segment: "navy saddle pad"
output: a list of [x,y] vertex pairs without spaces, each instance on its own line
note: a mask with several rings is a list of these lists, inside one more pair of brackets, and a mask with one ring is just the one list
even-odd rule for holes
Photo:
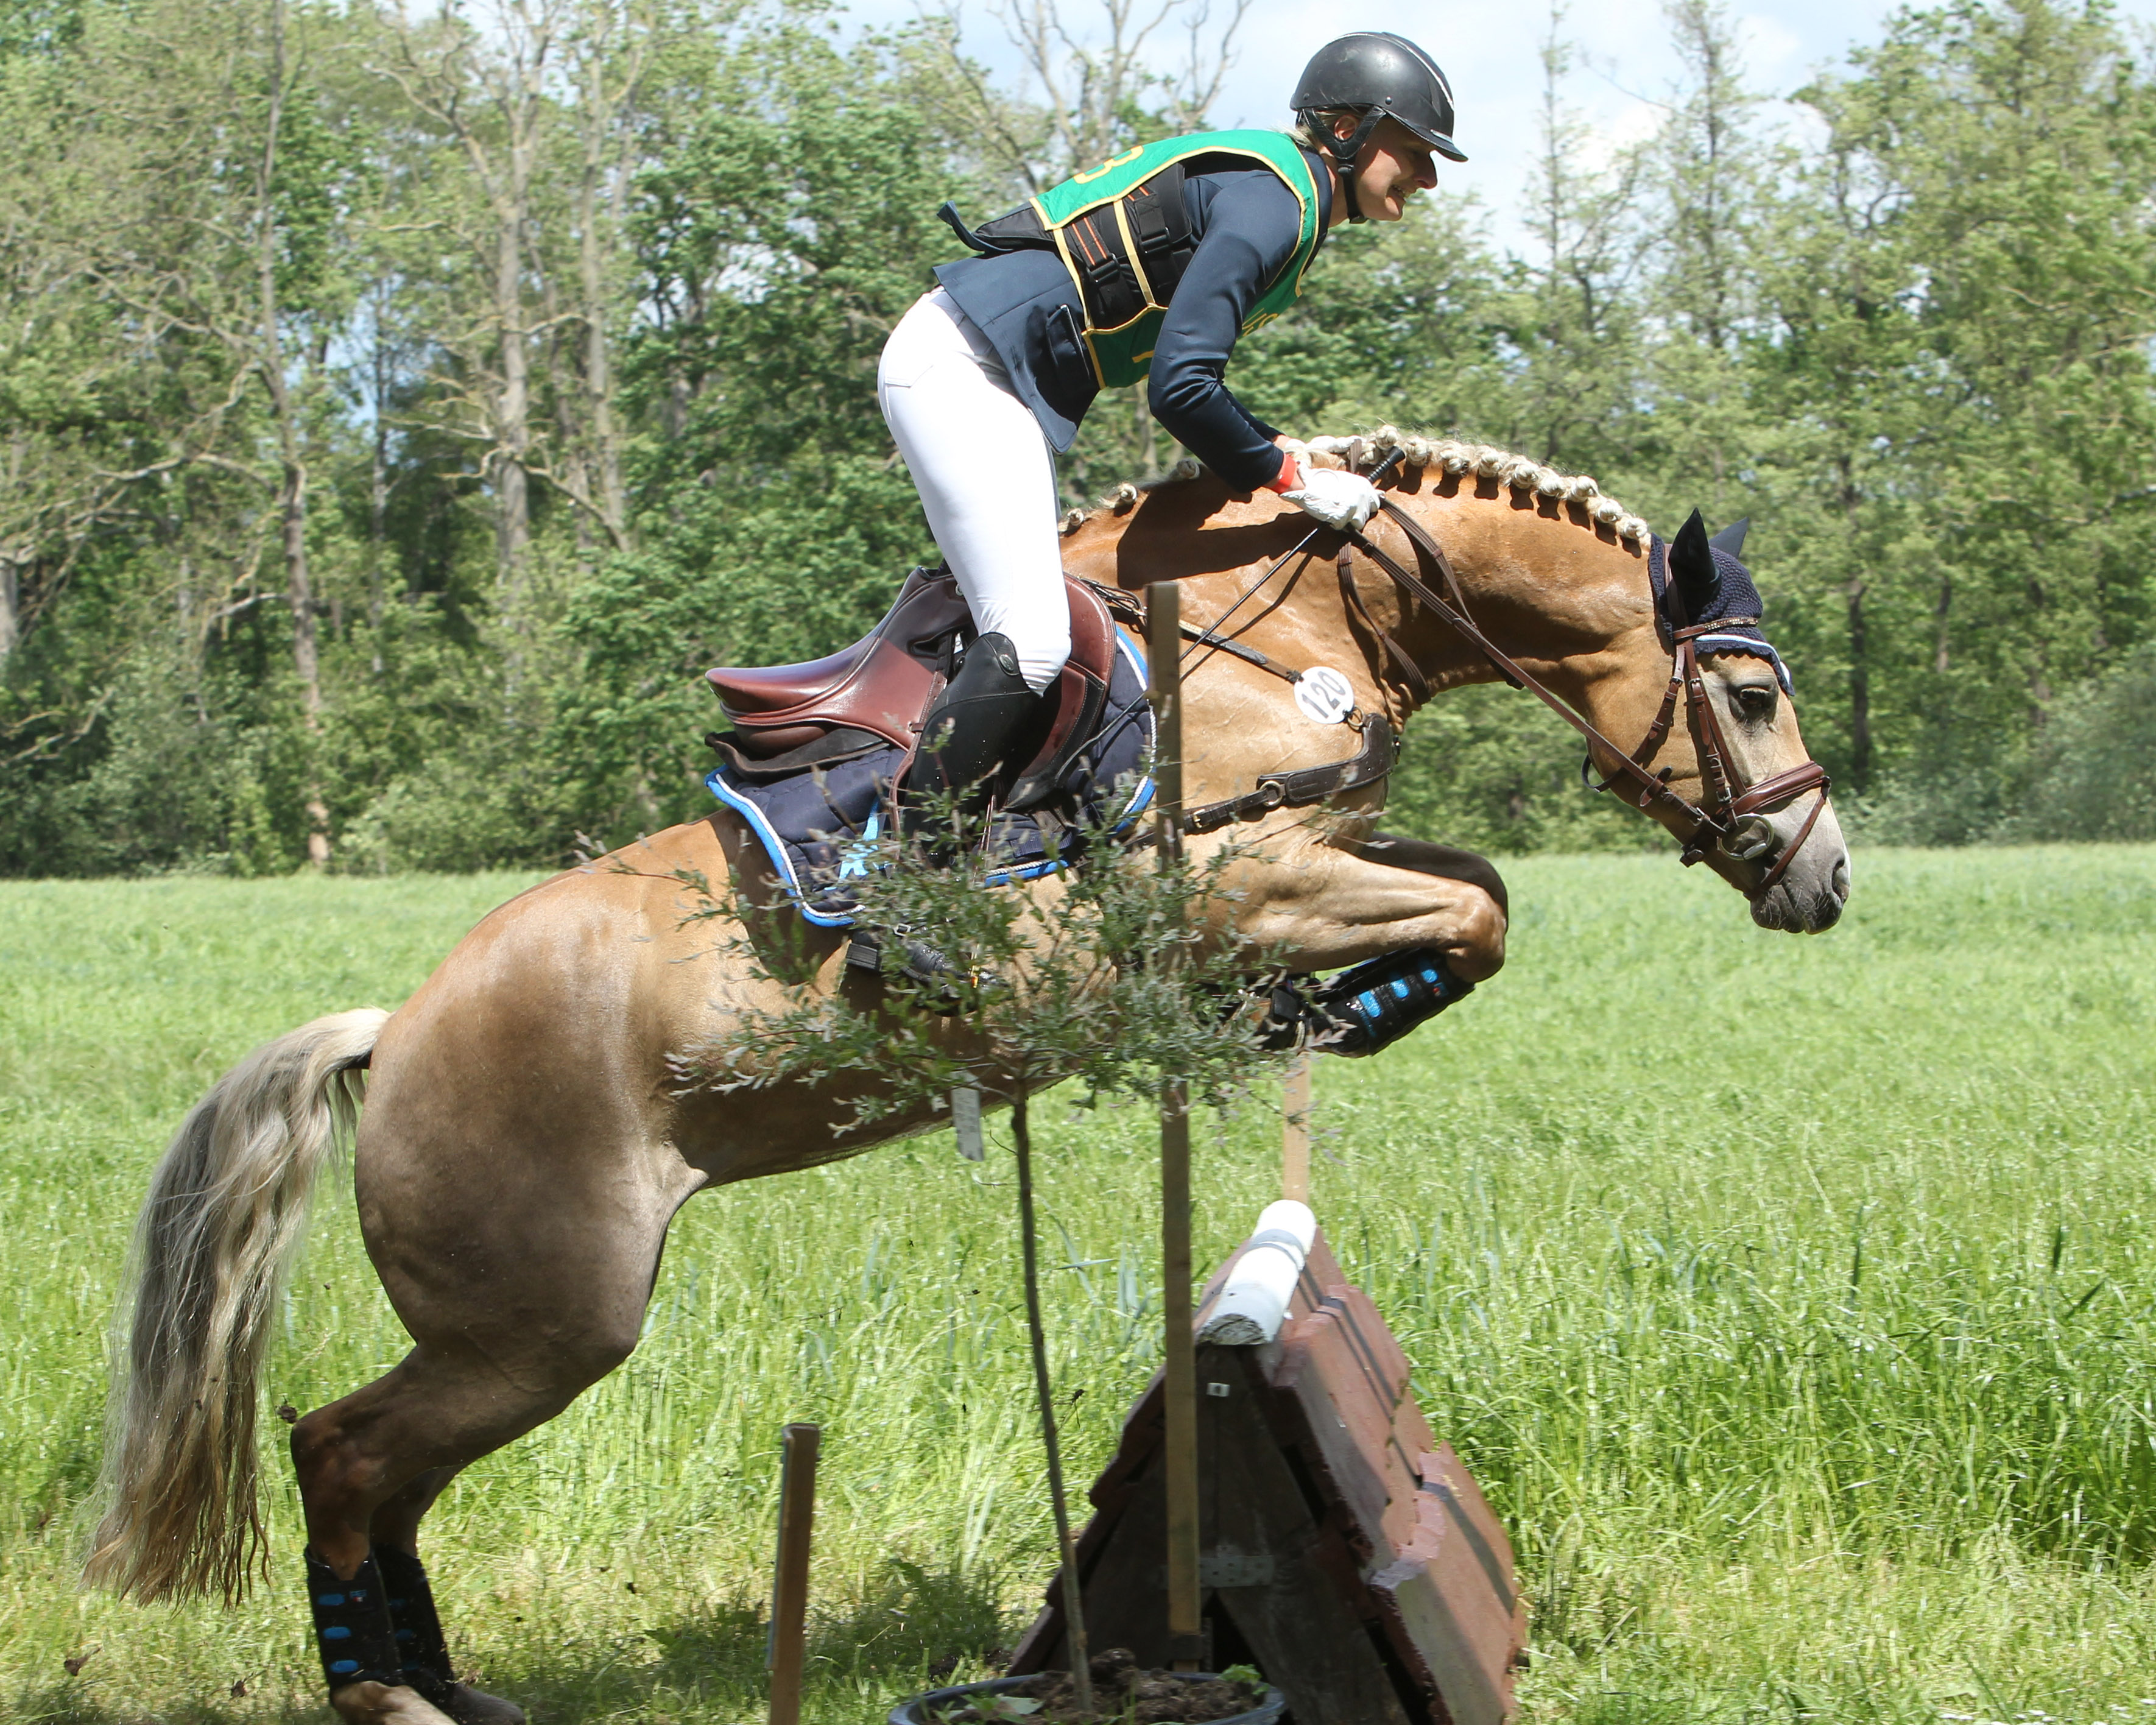
[[[722,764],[706,775],[706,785],[719,800],[742,816],[767,852],[775,871],[808,922],[828,928],[851,927],[855,904],[845,886],[869,866],[861,852],[880,834],[895,778],[905,764],[906,751],[890,745],[831,766],[809,768],[777,781],[752,783]],[[1097,734],[1077,752],[1061,787],[1084,822],[1121,832],[1132,824],[1152,798],[1153,784],[1146,772],[1154,738],[1153,716],[1146,699],[1147,669],[1139,647],[1118,627],[1108,692]],[[988,847],[1004,865],[987,878],[988,886],[1034,879],[1058,866],[1054,848],[1034,814],[999,816]],[[1050,818],[1060,829],[1066,810]]]

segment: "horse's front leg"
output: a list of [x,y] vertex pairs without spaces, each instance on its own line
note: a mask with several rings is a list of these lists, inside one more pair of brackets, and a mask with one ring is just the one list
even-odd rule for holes
[[1361,824],[1237,859],[1231,865],[1239,932],[1292,973],[1349,968],[1322,983],[1276,986],[1268,1012],[1267,1031],[1351,1057],[1373,1054],[1412,1032],[1495,973],[1503,963],[1507,901],[1502,880],[1486,860],[1466,851],[1369,830]]
[[1300,973],[1331,970],[1392,954],[1419,950],[1437,952],[1460,981],[1475,984],[1494,976],[1503,963],[1508,904],[1504,883],[1489,861],[1472,853],[1397,835],[1368,831],[1358,825],[1331,834],[1303,828],[1286,845],[1252,850],[1229,865],[1230,885],[1241,894],[1236,918],[1240,933],[1260,951],[1278,954],[1286,969]]

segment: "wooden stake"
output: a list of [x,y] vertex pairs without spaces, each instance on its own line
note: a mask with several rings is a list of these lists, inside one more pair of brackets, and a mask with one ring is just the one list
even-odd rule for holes
[[[1165,1425],[1163,1461],[1167,1529],[1168,1635],[1172,1664],[1178,1671],[1196,1671],[1202,1656],[1195,1367],[1193,1327],[1190,1158],[1187,1091],[1182,1081],[1171,1078],[1163,1084],[1161,1122]],[[1183,790],[1178,589],[1173,583],[1159,583],[1147,588],[1150,696],[1156,717],[1156,833],[1163,867],[1180,860]]]
[[1163,1260],[1164,1278],[1165,1392],[1164,1482],[1166,1499],[1168,1642],[1175,1670],[1197,1671],[1202,1656],[1196,1389],[1192,1291],[1190,1161],[1187,1096],[1180,1081],[1163,1085],[1162,1102]]
[[1309,1204],[1311,1193],[1311,1159],[1310,1113],[1312,1101],[1311,1059],[1307,1051],[1296,1055],[1286,1070],[1284,1092],[1283,1199]]
[[1178,588],[1174,583],[1156,583],[1147,587],[1149,696],[1156,721],[1155,779],[1156,832],[1163,862],[1180,859],[1183,784],[1180,660],[1182,650]]
[[779,1534],[767,1665],[771,1673],[768,1725],[799,1725],[803,1676],[806,1614],[820,1428],[812,1424],[788,1424],[784,1429]]
[[1028,1096],[1021,1087],[1013,1102],[1011,1119],[1019,1181],[1023,1273],[1032,1359],[1062,1576],[1070,1669],[1076,1710],[1090,1717],[1095,1708],[1082,1585],[1078,1568],[1076,1543],[1070,1526],[1047,1353],[1040,1290],[1037,1225],[1032,1168]]

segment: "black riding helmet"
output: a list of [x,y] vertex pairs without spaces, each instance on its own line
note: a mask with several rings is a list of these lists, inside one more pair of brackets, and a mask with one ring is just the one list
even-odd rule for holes
[[1394,118],[1437,152],[1456,162],[1468,160],[1450,136],[1455,123],[1455,105],[1448,80],[1432,58],[1417,44],[1391,33],[1360,32],[1338,38],[1319,50],[1306,67],[1291,100],[1291,107],[1307,125],[1319,110],[1345,108],[1361,111],[1362,120],[1348,140],[1326,139],[1327,149],[1350,176],[1348,189],[1350,216],[1362,219],[1354,205],[1351,166],[1382,119]]

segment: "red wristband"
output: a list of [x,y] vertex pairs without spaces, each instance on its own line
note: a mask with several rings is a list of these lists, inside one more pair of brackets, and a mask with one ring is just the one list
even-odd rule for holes
[[1293,454],[1283,449],[1281,470],[1275,480],[1268,483],[1265,488],[1277,493],[1284,493],[1297,488],[1301,477],[1298,464]]

